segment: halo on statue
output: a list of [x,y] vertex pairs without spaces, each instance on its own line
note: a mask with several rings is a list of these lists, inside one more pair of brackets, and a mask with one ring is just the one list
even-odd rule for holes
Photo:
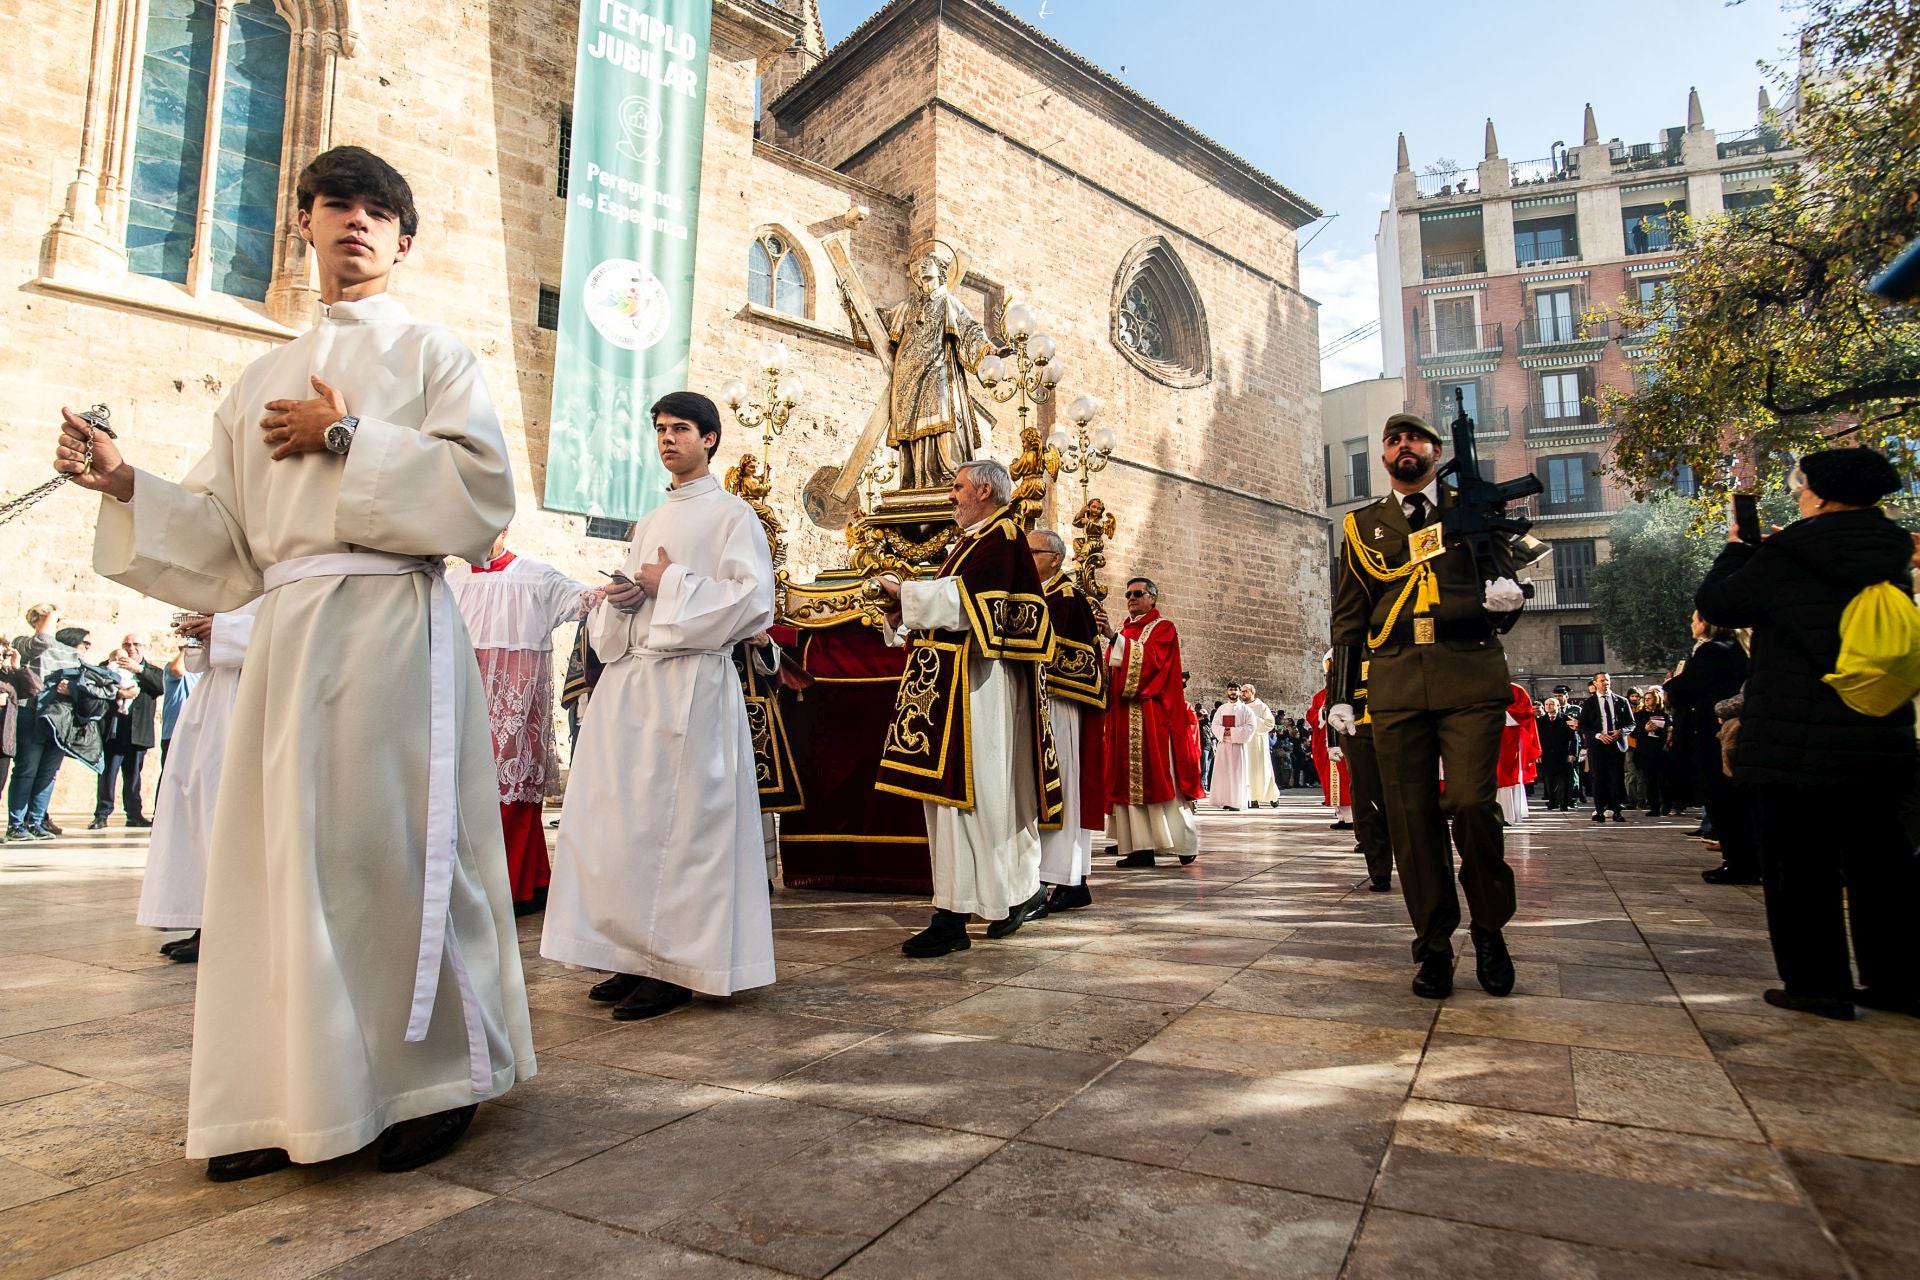
[[906,260],[909,265],[917,263],[923,255],[923,251],[932,248],[945,265],[945,286],[950,291],[957,290],[965,275],[967,260],[964,254],[948,242],[933,236],[923,240],[912,247],[907,255]]

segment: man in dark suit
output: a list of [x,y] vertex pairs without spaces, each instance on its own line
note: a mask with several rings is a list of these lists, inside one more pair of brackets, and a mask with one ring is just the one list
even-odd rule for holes
[[1455,490],[1438,482],[1437,465],[1444,446],[1439,432],[1415,414],[1395,414],[1383,428],[1383,458],[1392,492],[1347,516],[1332,618],[1333,663],[1328,694],[1328,725],[1348,736],[1356,730],[1355,699],[1365,661],[1365,684],[1392,848],[1415,935],[1413,954],[1420,967],[1411,989],[1423,998],[1443,998],[1452,992],[1452,937],[1461,916],[1454,884],[1454,848],[1469,907],[1479,983],[1492,995],[1507,995],[1515,974],[1501,931],[1515,910],[1514,876],[1504,861],[1503,822],[1496,798],[1496,760],[1512,686],[1496,627],[1525,604],[1505,545],[1490,583],[1462,538],[1445,533]]
[[144,815],[141,786],[144,755],[157,744],[155,721],[157,702],[164,689],[164,669],[147,660],[147,639],[143,633],[129,633],[123,640],[119,652],[109,663],[114,669],[130,673],[135,694],[124,710],[111,716],[104,743],[105,761],[97,786],[95,814],[89,829],[104,829],[114,808],[114,786],[118,778],[127,827],[151,827],[151,820]]
[[1610,675],[1598,672],[1592,679],[1593,694],[1581,705],[1580,726],[1587,747],[1594,805],[1593,822],[1603,822],[1609,809],[1615,822],[1623,822],[1622,809],[1626,802],[1625,765],[1627,737],[1634,725],[1634,711],[1627,699],[1610,691]]
[[1569,715],[1558,696],[1550,696],[1543,703],[1535,721],[1541,750],[1538,768],[1548,809],[1564,811],[1572,808],[1571,783],[1577,751],[1576,733],[1569,722]]

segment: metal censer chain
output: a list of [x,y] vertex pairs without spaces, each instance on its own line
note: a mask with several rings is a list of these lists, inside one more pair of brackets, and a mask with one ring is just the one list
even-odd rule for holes
[[[0,526],[7,524],[44,498],[76,478],[79,473],[61,473],[39,486],[23,494],[0,503]],[[95,404],[90,409],[75,415],[116,440],[118,434],[109,426],[110,410],[103,404]],[[92,468],[92,444],[90,440],[85,447],[84,458],[88,470]]]

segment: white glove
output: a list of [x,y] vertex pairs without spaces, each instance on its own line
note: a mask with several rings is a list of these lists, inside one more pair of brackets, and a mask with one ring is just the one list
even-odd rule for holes
[[1487,583],[1483,599],[1483,606],[1488,612],[1505,613],[1521,609],[1524,605],[1526,597],[1519,583],[1510,578],[1502,577]]
[[1356,720],[1354,710],[1350,704],[1342,703],[1334,706],[1326,712],[1326,723],[1337,732],[1351,737],[1356,731]]
[[1344,753],[1343,749],[1337,746],[1330,746],[1328,750],[1328,758],[1331,763],[1338,763],[1344,760]]

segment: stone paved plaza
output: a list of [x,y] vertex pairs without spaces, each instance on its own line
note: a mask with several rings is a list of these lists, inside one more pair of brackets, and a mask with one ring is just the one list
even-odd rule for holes
[[1413,998],[1399,896],[1367,894],[1350,843],[1298,794],[1278,813],[1203,816],[1204,858],[1193,868],[1097,873],[1095,906],[934,961],[906,961],[896,947],[928,914],[918,900],[780,891],[774,903],[783,973],[777,986],[639,1024],[615,1025],[583,995],[591,979],[537,957],[537,919],[522,930],[541,1071],[480,1115],[462,1147],[424,1172],[382,1176],[365,1156],[220,1186],[181,1157],[194,973],[155,955],[156,935],[133,924],[142,842],[119,829],[0,850],[0,1275],[116,1277],[917,1277],[1920,1276],[1920,1021],[1870,1012],[1849,1026],[1776,1011],[1758,998],[1771,976],[1758,891],[1702,885],[1707,857],[1674,820],[1610,826],[1544,813],[1508,839],[1522,906],[1509,935],[1520,973],[1513,997],[1486,998],[1463,958],[1458,994],[1438,1006]]

